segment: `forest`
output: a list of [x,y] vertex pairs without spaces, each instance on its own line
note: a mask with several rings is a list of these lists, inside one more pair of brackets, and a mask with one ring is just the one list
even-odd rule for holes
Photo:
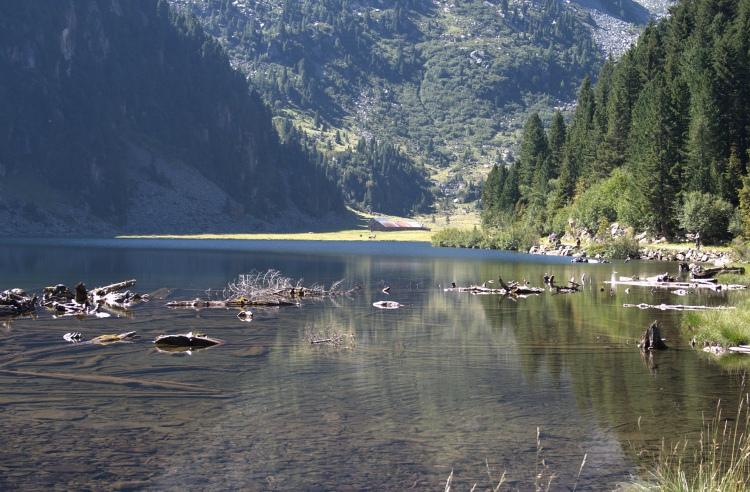
[[[605,58],[593,39],[589,13],[576,4],[555,0],[532,2],[502,0],[497,2],[398,0],[351,2],[346,0],[290,1],[169,0],[175,9],[195,16],[209,34],[223,45],[234,67],[244,72],[282,126],[290,119],[297,133],[328,158],[330,176],[335,176],[348,205],[363,211],[396,214],[440,212],[462,196],[445,194],[480,183],[493,163],[506,163],[517,152],[525,118],[534,110],[551,117],[555,106],[562,107],[575,99],[577,89],[587,73],[597,73]],[[634,25],[644,25],[648,18],[644,8],[629,0],[600,2],[614,13]],[[372,153],[376,148],[393,155],[393,164],[381,165],[375,155],[359,156],[361,151]],[[392,193],[380,185],[406,186]]]
[[482,193],[482,240],[512,236],[521,249],[537,238],[551,233],[606,238],[612,224],[669,239],[699,233],[705,242],[716,244],[738,237],[750,237],[750,180],[747,169],[750,158],[750,0],[683,0],[671,7],[671,15],[658,23],[650,22],[633,47],[617,60],[610,57],[602,67],[595,84],[585,78],[580,88],[576,108],[568,125],[558,111],[547,123],[535,112],[526,121],[518,160],[509,166],[495,166],[489,175]]
[[[168,190],[173,184],[157,171],[154,162],[161,160],[182,161],[227,194],[227,201],[250,216],[271,217],[293,208],[313,217],[344,210],[342,195],[326,173],[326,166],[319,156],[275,128],[270,110],[256,91],[251,91],[243,74],[233,69],[221,44],[205,33],[195,18],[174,11],[166,1],[140,0],[124,3],[102,1],[54,3],[23,2],[5,6],[0,14],[0,173],[8,179],[18,176],[25,184],[24,190],[7,190],[16,197],[0,201],[2,210],[20,210],[30,220],[52,220],[41,211],[75,207],[79,216],[89,213],[116,226],[126,223],[137,183],[147,178]],[[153,173],[137,177],[134,149],[144,149],[151,156]],[[50,195],[36,190],[53,189]]]

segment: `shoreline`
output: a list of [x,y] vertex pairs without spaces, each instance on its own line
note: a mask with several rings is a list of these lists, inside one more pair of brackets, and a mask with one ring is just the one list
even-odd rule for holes
[[380,241],[399,242],[431,242],[432,231],[396,231],[382,232],[357,229],[331,232],[285,233],[258,233],[236,234],[198,234],[176,235],[128,235],[116,236],[117,239],[194,239],[217,240],[303,240],[325,241],[374,242]]

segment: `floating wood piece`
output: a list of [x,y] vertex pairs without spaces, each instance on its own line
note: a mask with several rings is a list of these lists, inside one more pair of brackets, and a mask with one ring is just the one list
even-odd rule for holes
[[505,296],[517,294],[518,295],[524,295],[539,294],[545,291],[544,289],[535,287],[523,287],[519,286],[515,287],[509,287],[509,290],[502,288],[497,289],[473,285],[466,287],[456,287],[444,288],[444,291],[449,292],[469,292],[473,294],[497,294]]
[[642,309],[676,310],[716,310],[735,309],[735,306],[708,306],[674,305],[663,304],[657,305],[652,305],[644,303],[639,304],[623,304],[623,307],[636,307]]
[[62,338],[67,341],[78,345],[97,344],[105,345],[118,342],[131,343],[140,338],[136,331],[132,331],[119,334],[108,334],[99,336],[90,340],[84,341],[81,334],[77,332],[67,333]]
[[644,332],[638,345],[643,351],[660,350],[664,350],[668,348],[661,337],[658,325],[658,321],[655,320],[648,329]]
[[16,316],[34,312],[37,301],[37,295],[30,296],[24,291],[18,288],[0,292],[0,317],[9,316]]
[[218,345],[225,343],[224,341],[207,337],[206,335],[197,333],[190,332],[186,334],[168,335],[161,335],[156,338],[154,342],[157,346],[187,347],[194,348],[203,348]]
[[735,347],[729,347],[729,351],[734,353],[749,354],[750,354],[750,346],[742,345],[741,346]]
[[744,274],[745,270],[743,267],[727,267],[725,266],[721,267],[707,268],[703,268],[700,264],[691,270],[691,277],[695,279],[702,279],[710,277],[715,277],[715,275],[732,273],[737,274]]
[[85,284],[79,282],[75,287],[75,302],[79,304],[85,304],[88,299],[88,295]]
[[327,344],[338,345],[343,343],[347,338],[352,339],[356,338],[354,334],[345,334],[337,333],[328,338],[322,339],[311,339],[310,343],[314,345],[317,344]]
[[108,285],[96,288],[91,290],[91,295],[97,297],[102,297],[110,293],[129,288],[136,284],[136,280],[134,279],[129,280]]
[[498,281],[503,289],[507,292],[510,292],[511,290],[509,286],[505,284],[505,283],[501,277],[502,276],[498,275]]
[[165,307],[176,308],[223,308],[232,307],[243,308],[248,306],[265,307],[300,306],[299,301],[295,301],[278,298],[279,299],[259,300],[252,301],[248,299],[224,300],[217,300],[215,301],[198,299],[186,301],[172,301],[167,303]]
[[403,305],[397,302],[393,301],[378,301],[373,303],[373,306],[382,309],[398,309],[398,308],[403,306]]
[[555,275],[551,275],[549,280],[550,290],[554,293],[573,293],[578,292],[577,284],[574,282],[569,282],[568,286],[564,287],[555,285],[554,282]]
[[654,281],[634,279],[631,280],[627,277],[621,277],[619,281],[615,282],[605,281],[602,283],[615,285],[618,284],[634,286],[650,287],[654,287],[672,289],[692,289],[705,288],[717,291],[726,290],[737,290],[746,289],[747,287],[743,285],[733,284],[720,284],[716,283],[716,279],[695,279],[690,282],[673,281],[665,282]]
[[456,287],[455,281],[450,288],[444,288],[444,291],[465,292],[469,292],[473,294],[497,294],[505,296],[512,295],[524,295],[539,294],[545,291],[543,288],[533,287],[513,281],[510,282],[510,284],[506,284],[500,276],[498,276],[498,282],[501,287],[497,288],[487,287],[486,283],[480,286],[476,285],[471,285],[467,287]]

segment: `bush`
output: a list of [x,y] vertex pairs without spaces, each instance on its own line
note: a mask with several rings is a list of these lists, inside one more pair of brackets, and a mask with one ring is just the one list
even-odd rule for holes
[[558,237],[562,238],[565,234],[567,230],[569,224],[568,219],[571,215],[571,207],[569,206],[559,210],[552,216],[549,224],[550,232],[554,232]]
[[624,189],[624,178],[618,175],[605,179],[595,184],[584,192],[575,202],[573,206],[572,215],[576,222],[584,226],[590,231],[597,231],[602,221],[613,222],[617,220],[617,203],[621,196]]
[[475,226],[473,230],[450,227],[437,232],[432,235],[431,242],[432,246],[439,247],[470,248],[479,248],[484,241],[484,236]]
[[750,244],[746,241],[738,237],[733,240],[731,245],[732,255],[735,260],[745,262],[750,262]]
[[518,223],[497,231],[493,237],[488,239],[488,248],[495,249],[527,252],[531,247],[539,244],[539,237],[534,227]]
[[679,227],[687,231],[700,232],[703,241],[714,241],[728,238],[729,232],[729,222],[734,210],[731,204],[720,198],[710,194],[699,192],[690,192],[685,197],[683,205],[677,211],[677,218]]
[[606,243],[606,256],[616,259],[624,259],[628,257],[638,258],[640,254],[640,249],[637,241],[632,236],[621,236],[611,240]]

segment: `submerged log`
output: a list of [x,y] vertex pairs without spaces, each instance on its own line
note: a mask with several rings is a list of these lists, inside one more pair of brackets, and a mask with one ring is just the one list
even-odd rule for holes
[[673,289],[680,289],[703,288],[711,289],[716,291],[727,290],[735,290],[746,289],[746,286],[737,284],[718,284],[716,279],[695,279],[691,282],[671,281],[659,281],[641,280],[636,278],[622,277],[617,282],[604,281],[603,284],[610,284],[614,285],[619,284],[632,286],[653,287]]
[[198,299],[186,301],[172,301],[167,303],[165,307],[176,308],[230,308],[228,307],[243,308],[252,306],[255,307],[271,307],[294,306],[300,306],[299,301],[280,299],[258,300],[239,299],[235,300],[217,300],[215,301]]
[[403,306],[403,305],[395,301],[378,301],[373,303],[373,306],[382,309],[397,309]]
[[691,273],[691,277],[695,279],[703,279],[715,276],[721,274],[744,274],[745,270],[743,267],[724,267],[704,268],[699,265],[692,269]]
[[37,295],[30,296],[24,291],[21,289],[13,289],[0,292],[0,317],[9,316],[16,316],[30,313],[35,311],[35,307],[37,302]]
[[655,320],[648,329],[644,332],[638,345],[643,351],[658,350],[664,350],[668,348],[661,337],[658,325],[658,321]]
[[167,346],[176,347],[204,348],[225,343],[224,341],[207,337],[206,335],[197,333],[190,332],[186,334],[168,335],[162,335],[157,337],[154,342],[159,347]]
[[458,292],[469,292],[475,294],[497,294],[505,296],[510,295],[524,295],[539,294],[545,291],[543,288],[533,287],[526,285],[519,284],[518,282],[512,281],[507,285],[499,275],[498,277],[498,282],[501,287],[499,288],[486,287],[486,283],[480,286],[475,285],[471,285],[467,287],[456,287],[456,283],[452,283],[452,287],[443,289],[447,292],[451,291]]
[[708,306],[686,305],[671,305],[667,304],[653,305],[642,303],[640,304],[623,304],[623,307],[637,307],[641,309],[649,309],[672,310],[716,310],[735,309],[735,306]]
[[104,306],[118,310],[125,310],[133,304],[143,299],[140,295],[129,291],[122,293],[116,291],[130,287],[135,284],[136,280],[130,280],[96,288],[87,292],[85,284],[80,283],[75,286],[75,291],[71,291],[67,286],[60,284],[53,287],[46,287],[43,291],[41,306],[54,309],[58,313],[62,315],[83,315],[92,314],[101,315],[99,307]]
[[140,338],[136,331],[131,331],[118,334],[107,334],[96,337],[90,340],[84,341],[81,333],[77,332],[66,333],[63,337],[64,340],[79,345],[98,344],[105,345],[118,342],[131,343],[135,342],[136,340]]
[[551,275],[549,279],[549,283],[551,292],[556,293],[573,293],[578,292],[579,285],[572,280],[568,284],[567,286],[558,286],[554,284],[555,275]]
[[124,289],[134,286],[137,280],[133,279],[108,285],[101,287],[96,288],[91,290],[91,295],[101,297],[112,292],[118,291]]

